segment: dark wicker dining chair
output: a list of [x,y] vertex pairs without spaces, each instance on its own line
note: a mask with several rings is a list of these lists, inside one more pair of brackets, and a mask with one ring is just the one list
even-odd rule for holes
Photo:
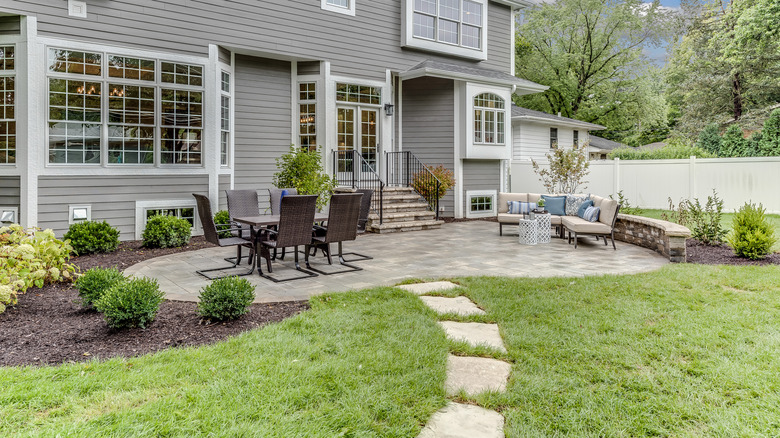
[[294,247],[295,263],[295,269],[307,275],[284,279],[278,279],[263,273],[258,259],[258,274],[275,282],[281,282],[317,276],[317,274],[300,268],[298,246],[304,246],[305,261],[308,268],[308,252],[312,237],[312,230],[316,209],[317,195],[289,195],[282,198],[280,208],[278,226],[276,230],[269,230],[259,236],[258,245],[259,256],[266,259],[269,273],[273,273],[271,265],[272,256],[269,250],[288,247]]
[[[367,228],[368,217],[370,213],[373,194],[375,190],[369,189],[357,189],[355,193],[362,193],[363,197],[361,198],[360,211],[357,227],[357,234],[360,235],[365,233]],[[348,252],[343,254],[345,262],[353,262],[374,259],[370,256],[353,252]],[[349,258],[345,256],[354,256]]]
[[281,196],[283,191],[287,191],[286,195],[297,195],[297,188],[268,188],[271,214],[274,215],[280,215],[280,202],[282,198]]
[[362,268],[349,264],[343,259],[342,246],[343,241],[355,240],[357,236],[357,228],[361,206],[362,193],[339,193],[331,196],[328,218],[325,227],[316,226],[312,242],[313,246],[322,250],[327,257],[328,264],[332,264],[330,243],[338,243],[338,251],[339,263],[351,269],[332,272],[327,272],[311,267],[307,262],[307,268],[320,274],[327,275],[362,270]]
[[[232,234],[237,237],[247,238],[253,241],[254,237],[251,233],[251,227],[245,224],[241,224],[233,221],[235,217],[259,216],[259,205],[257,192],[254,190],[226,190],[227,206],[232,228],[238,228]],[[238,260],[237,263],[240,264],[242,256],[240,246],[237,255]],[[229,257],[225,261],[235,262],[235,258]],[[251,254],[248,258],[248,263],[253,263]]]
[[[229,274],[221,276],[213,277],[207,274],[209,272],[226,270],[236,268],[238,264],[241,248],[248,247],[251,255],[255,249],[253,243],[250,239],[236,236],[225,238],[220,238],[214,222],[209,199],[205,196],[198,194],[193,194],[196,200],[198,213],[204,233],[205,241],[222,247],[237,246],[237,261],[232,266],[195,271],[210,280],[231,276],[245,276],[251,274],[254,269],[254,266],[247,272],[235,274]],[[238,231],[235,228],[221,231]]]

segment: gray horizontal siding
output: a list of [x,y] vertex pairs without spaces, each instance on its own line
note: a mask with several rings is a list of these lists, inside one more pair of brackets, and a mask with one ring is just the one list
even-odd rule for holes
[[219,47],[218,50],[218,57],[219,61],[227,64],[230,65],[231,61],[231,51],[223,47]]
[[500,191],[500,186],[501,168],[499,160],[463,160],[463,165],[462,182],[460,186],[463,194],[464,204],[464,217],[469,206],[468,203],[469,199],[465,196],[467,191],[476,190],[491,190]]
[[[401,72],[426,59],[442,60],[470,65],[479,63],[436,54],[400,48],[402,2],[397,0],[358,1],[356,17],[323,11],[318,0],[226,0],[204,1],[182,0],[117,0],[106,2],[88,2],[88,19],[68,17],[65,0],[17,0],[4,7],[4,11],[37,16],[39,33],[46,36],[123,46],[201,55],[207,55],[209,43],[225,46],[331,62],[334,74],[383,79],[387,68]],[[511,44],[510,8],[490,2],[488,6],[489,28],[487,37],[489,44],[498,44],[499,48],[488,47],[488,59],[484,66],[510,71],[510,54],[502,45]]]
[[8,177],[0,177],[0,206],[4,206],[19,207],[20,203],[20,178],[17,176],[12,176]]
[[18,16],[0,16],[0,35],[19,35],[21,31],[20,20]]
[[291,67],[289,62],[285,62],[244,56],[236,56],[235,61],[236,92],[235,96],[235,149],[234,188],[239,189],[254,189],[260,191],[261,211],[269,207],[265,190],[271,186],[272,176],[277,170],[275,160],[289,150],[291,134]]
[[310,62],[299,62],[297,65],[297,71],[298,75],[320,75],[320,61],[312,61]]
[[96,177],[88,176],[69,177],[69,176],[39,177],[38,209],[38,226],[53,229],[58,236],[62,236],[68,229],[68,205],[91,205],[92,219],[99,221],[104,220],[120,230],[120,240],[131,240],[135,239],[135,202],[157,200],[194,200],[192,193],[208,194],[208,177],[204,175],[187,176],[183,175],[174,176],[131,176],[125,177],[103,176]]
[[218,187],[219,195],[218,208],[220,210],[227,210],[227,206],[226,191],[230,189],[230,175],[219,175],[218,180]]
[[[454,84],[452,80],[436,78],[419,78],[403,82],[402,124],[403,132],[402,143],[403,150],[413,152],[424,164],[436,166],[440,164],[454,171]],[[444,216],[454,216],[454,197],[451,191],[443,197],[439,205],[444,207]]]

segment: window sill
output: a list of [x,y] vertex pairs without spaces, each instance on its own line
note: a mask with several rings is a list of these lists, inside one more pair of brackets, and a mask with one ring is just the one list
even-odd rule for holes
[[402,42],[402,47],[438,53],[463,58],[482,61],[487,60],[487,50],[474,49],[426,39],[411,37]]

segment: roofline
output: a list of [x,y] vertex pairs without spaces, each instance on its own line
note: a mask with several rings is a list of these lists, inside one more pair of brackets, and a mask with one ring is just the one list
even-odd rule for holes
[[523,120],[548,123],[556,123],[562,126],[572,127],[576,127],[591,130],[603,130],[607,128],[604,126],[575,120],[571,119],[567,120],[563,120],[534,116],[523,115],[521,116],[514,116],[510,119],[513,121],[517,120],[519,121]]
[[512,7],[514,9],[519,9],[529,7],[534,5],[533,1],[523,0],[490,0],[492,1]]
[[431,68],[420,68],[409,71],[399,73],[400,80],[408,80],[426,76],[431,77],[437,77],[449,79],[462,80],[473,82],[477,82],[510,86],[527,91],[531,93],[546,91],[549,87],[540,84],[528,85],[522,85],[513,80],[508,80],[487,77],[480,75],[471,74]]

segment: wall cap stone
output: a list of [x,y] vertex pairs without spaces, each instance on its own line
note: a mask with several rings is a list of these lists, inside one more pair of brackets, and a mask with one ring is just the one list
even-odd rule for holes
[[662,220],[633,215],[629,215],[620,213],[618,215],[618,219],[623,221],[640,223],[645,225],[663,230],[664,234],[669,237],[680,237],[687,238],[691,237],[691,232],[687,227],[674,223]]

